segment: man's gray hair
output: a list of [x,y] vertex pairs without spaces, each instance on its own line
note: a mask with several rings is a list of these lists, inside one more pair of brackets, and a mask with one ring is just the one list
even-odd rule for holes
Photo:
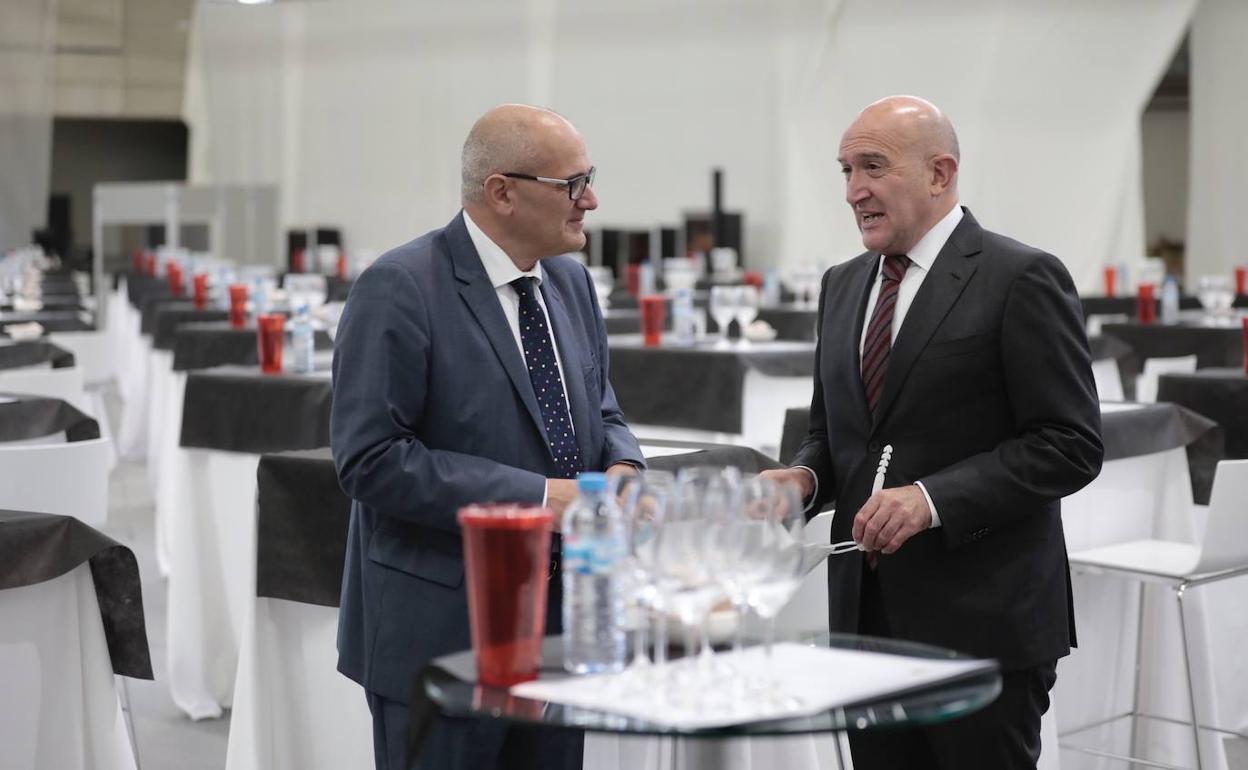
[[531,127],[520,121],[501,122],[482,119],[478,121],[473,127],[464,143],[461,164],[461,198],[464,203],[481,202],[484,196],[483,184],[486,178],[494,173],[509,172],[529,173],[535,162],[536,144],[533,140]]

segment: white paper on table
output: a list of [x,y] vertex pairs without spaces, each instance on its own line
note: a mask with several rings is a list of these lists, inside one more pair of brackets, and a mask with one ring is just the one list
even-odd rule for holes
[[[700,729],[815,714],[834,708],[898,693],[994,668],[994,661],[977,659],[929,659],[852,650],[819,648],[784,642],[774,646],[774,675],[781,691],[797,700],[793,707],[781,709],[757,702],[737,703],[731,713],[709,713],[702,709],[679,708],[667,703],[655,702],[652,691],[631,696],[619,682],[620,674],[571,677],[558,680],[541,680],[517,684],[510,689],[515,696],[576,706],[609,713],[615,713],[681,729]],[[753,647],[739,656],[732,653],[716,653],[721,656],[730,655],[736,678],[762,679],[770,675],[763,648]],[[673,668],[698,664],[697,660],[685,660],[667,664]]]

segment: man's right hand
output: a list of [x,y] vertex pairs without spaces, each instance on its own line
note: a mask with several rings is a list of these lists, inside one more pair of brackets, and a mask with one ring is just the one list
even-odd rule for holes
[[814,492],[814,477],[812,473],[803,468],[788,468],[784,469],[775,469],[762,471],[758,476],[766,478],[778,483],[787,483],[795,485],[800,491],[803,503],[807,502]]
[[547,478],[546,483],[546,507],[552,510],[555,515],[555,531],[559,531],[562,515],[569,503],[578,496],[577,481],[570,479],[561,479]]

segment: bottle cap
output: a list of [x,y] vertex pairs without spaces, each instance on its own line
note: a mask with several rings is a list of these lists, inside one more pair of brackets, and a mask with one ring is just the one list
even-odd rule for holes
[[580,472],[577,477],[578,490],[583,493],[600,493],[606,491],[606,474],[601,472]]

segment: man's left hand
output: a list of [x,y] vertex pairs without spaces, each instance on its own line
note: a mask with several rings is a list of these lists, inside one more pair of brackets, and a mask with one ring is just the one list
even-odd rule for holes
[[893,554],[913,535],[929,528],[932,520],[930,510],[922,490],[915,483],[905,486],[881,490],[872,494],[855,516],[852,531],[853,539],[869,551],[880,551],[885,554]]

